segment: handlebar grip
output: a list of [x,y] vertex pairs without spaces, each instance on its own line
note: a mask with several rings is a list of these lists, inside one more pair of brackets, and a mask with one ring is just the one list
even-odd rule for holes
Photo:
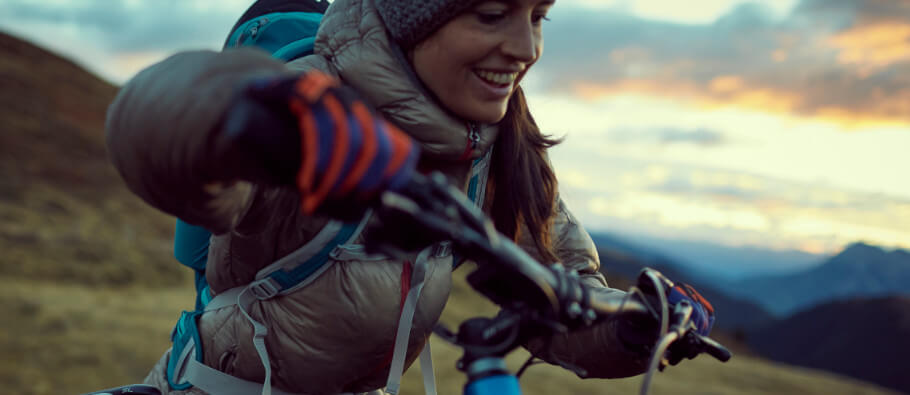
[[705,352],[722,362],[726,362],[731,359],[733,353],[725,347],[719,343],[708,337],[697,335],[697,336],[700,341]]

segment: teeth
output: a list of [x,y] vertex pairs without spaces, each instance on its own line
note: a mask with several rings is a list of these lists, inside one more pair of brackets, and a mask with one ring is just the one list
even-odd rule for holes
[[501,73],[481,70],[477,70],[476,73],[478,76],[487,81],[496,84],[503,85],[510,84],[515,81],[519,73],[518,72],[508,73]]

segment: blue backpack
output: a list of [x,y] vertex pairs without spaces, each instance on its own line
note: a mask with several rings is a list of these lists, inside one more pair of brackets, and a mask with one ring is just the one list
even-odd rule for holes
[[[192,225],[178,219],[175,231],[174,255],[180,263],[194,270],[197,293],[194,311],[184,311],[172,332],[172,346],[166,372],[168,384],[173,390],[186,390],[194,386],[193,380],[199,380],[195,385],[200,386],[211,377],[221,385],[227,385],[242,393],[271,392],[269,382],[270,370],[264,343],[256,346],[266,370],[266,381],[263,386],[232,378],[226,378],[223,374],[204,367],[201,352],[195,351],[202,345],[196,321],[207,309],[217,308],[227,299],[243,300],[244,294],[232,294],[236,289],[226,291],[213,300],[205,277],[209,246],[212,234],[204,228]],[[313,53],[315,37],[323,14],[329,5],[325,0],[257,0],[233,27],[224,45],[225,48],[252,46],[268,51],[272,56],[287,62]],[[246,287],[250,293],[268,298],[293,289],[323,268],[337,249],[353,241],[364,227],[370,214],[357,222],[332,221],[309,243],[270,266],[280,266],[265,277],[255,281]],[[470,177],[468,196],[475,204],[482,205],[492,149],[486,155],[473,162]],[[251,320],[257,333],[254,343],[263,341],[259,335],[263,328]],[[455,257],[455,266],[463,260]],[[283,261],[297,263],[281,265]],[[432,372],[431,365],[426,371]],[[403,344],[407,345],[406,335]]]
[[[287,62],[313,53],[313,49],[316,33],[323,14],[329,5],[325,0],[258,0],[242,15],[232,29],[224,45],[224,49],[248,46],[257,47],[267,51],[274,57]],[[194,270],[197,294],[195,309],[200,311],[209,301],[208,285],[205,276],[205,270],[211,233],[204,228],[192,225],[178,219],[175,230],[174,253],[178,262]]]
[[[322,17],[329,4],[324,0],[257,0],[240,18],[234,26],[224,44],[224,49],[249,46],[258,47],[268,52],[274,57],[287,62],[313,53],[315,37]],[[184,311],[170,336],[173,343],[167,371],[168,384],[175,390],[185,390],[194,386],[188,382],[176,383],[174,370],[181,353],[189,343],[201,344],[195,320],[203,313],[211,298],[205,274],[208,251],[212,234],[204,228],[192,225],[178,218],[175,229],[174,254],[178,262],[194,270],[196,292],[195,311]],[[345,225],[334,240],[325,249],[330,249],[341,243],[353,233],[358,223]],[[326,259],[317,259],[294,276],[290,281],[298,281],[308,276],[325,261]],[[202,354],[198,353],[195,357],[201,361]]]

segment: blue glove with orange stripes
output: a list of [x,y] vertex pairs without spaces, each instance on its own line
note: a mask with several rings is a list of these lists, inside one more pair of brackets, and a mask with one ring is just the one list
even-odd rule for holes
[[670,305],[674,306],[683,300],[687,301],[693,306],[693,311],[690,320],[695,326],[698,334],[704,336],[708,336],[714,324],[715,318],[714,309],[710,302],[706,299],[691,286],[677,281],[674,286],[670,291],[667,300]]
[[406,182],[416,168],[418,148],[406,134],[384,119],[352,90],[344,87],[335,79],[318,71],[311,71],[299,76],[254,80],[238,95],[222,122],[221,128],[233,146],[234,156],[246,156],[245,164],[256,163],[250,170],[237,169],[257,180],[282,184],[293,182],[301,193],[302,213],[309,214],[327,206],[346,206],[350,203],[367,203],[384,190],[395,190]]
[[[715,320],[714,309],[710,302],[691,286],[681,282],[673,282],[657,272],[656,278],[661,281],[669,308],[671,313],[677,304],[684,300],[688,302],[693,308],[689,321],[695,326],[695,332],[700,335],[705,336],[709,335]],[[659,312],[656,317],[651,315],[630,317],[620,320],[616,330],[620,340],[632,349],[649,353],[659,334]],[[637,285],[642,292],[640,301],[659,311],[660,302],[655,289],[644,272],[639,277]],[[691,358],[698,354],[698,350],[688,348],[684,343],[678,342],[672,345],[668,352],[668,359],[673,366],[685,357]]]

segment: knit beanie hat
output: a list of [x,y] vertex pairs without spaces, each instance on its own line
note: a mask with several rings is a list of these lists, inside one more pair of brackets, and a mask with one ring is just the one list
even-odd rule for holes
[[450,20],[472,5],[475,0],[374,0],[375,5],[385,24],[393,40],[405,49],[409,49],[430,35]]

